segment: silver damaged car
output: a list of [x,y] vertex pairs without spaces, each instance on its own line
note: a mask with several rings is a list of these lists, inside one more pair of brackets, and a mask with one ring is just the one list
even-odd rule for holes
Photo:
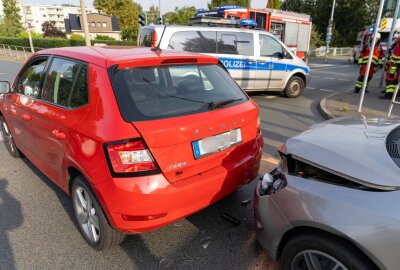
[[400,119],[388,118],[369,118],[362,116],[338,118],[312,126],[309,130],[289,139],[278,150],[281,157],[281,163],[276,169],[259,181],[255,191],[254,206],[255,225],[259,242],[273,259],[279,260],[283,270],[310,269],[314,270],[375,269],[400,269]]

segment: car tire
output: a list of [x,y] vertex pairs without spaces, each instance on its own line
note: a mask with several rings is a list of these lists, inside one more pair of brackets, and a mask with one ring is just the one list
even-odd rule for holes
[[6,121],[5,120],[4,116],[0,116],[0,124],[3,137],[5,146],[6,146],[7,150],[12,157],[17,158],[21,157],[22,155],[16,145],[10,129]]
[[290,78],[285,88],[284,92],[285,96],[290,97],[288,98],[293,98],[297,97],[301,95],[303,91],[305,86],[305,82],[300,77],[294,76]]
[[73,208],[75,216],[80,232],[88,244],[95,249],[100,251],[109,249],[123,242],[125,238],[125,234],[115,229],[109,225],[103,210],[98,201],[92,189],[83,176],[77,176],[73,181],[71,193]]
[[[281,259],[282,270],[313,269],[318,269],[324,270],[335,269],[334,265],[339,266],[339,265],[343,266],[336,269],[360,270],[358,269],[369,270],[373,270],[377,269],[364,254],[344,240],[336,237],[318,233],[304,233],[290,239],[283,248]],[[318,265],[313,268],[307,266],[307,264],[311,264],[313,262]],[[322,268],[321,264],[326,266]]]

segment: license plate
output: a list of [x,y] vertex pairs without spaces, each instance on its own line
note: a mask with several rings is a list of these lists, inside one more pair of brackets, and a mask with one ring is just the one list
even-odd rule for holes
[[223,150],[229,148],[242,142],[241,131],[239,127],[238,129],[231,130],[227,132],[209,137],[196,141],[192,142],[192,146],[194,154],[195,160],[200,158]]

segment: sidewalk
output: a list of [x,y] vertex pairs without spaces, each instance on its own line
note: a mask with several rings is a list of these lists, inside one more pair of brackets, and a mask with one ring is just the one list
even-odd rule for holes
[[[379,96],[384,95],[380,92],[385,88],[385,81],[380,89],[379,84],[380,79],[377,75],[371,82],[368,87],[369,93],[365,93],[363,105],[361,113],[358,113],[358,106],[360,101],[361,93],[354,93],[354,89],[342,92],[336,92],[321,100],[319,105],[319,109],[321,113],[327,120],[335,117],[357,115],[362,114],[368,116],[386,117],[391,100],[383,100],[379,99]],[[391,116],[392,117],[400,116],[400,105],[394,105]],[[400,99],[399,94],[397,99]]]

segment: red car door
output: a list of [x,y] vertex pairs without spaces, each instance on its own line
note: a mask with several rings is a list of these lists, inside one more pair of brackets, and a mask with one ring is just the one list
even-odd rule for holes
[[62,185],[61,181],[63,173],[61,169],[67,145],[73,138],[73,134],[72,130],[83,121],[89,107],[84,105],[88,104],[87,79],[87,68],[86,64],[63,58],[53,57],[44,82],[41,98],[35,101],[32,107],[32,123],[34,131],[34,138],[37,155],[41,161],[43,171],[52,179]]
[[32,138],[32,115],[31,111],[34,103],[40,92],[41,84],[44,76],[45,68],[47,61],[47,57],[38,57],[29,62],[22,70],[19,74],[14,84],[12,93],[5,95],[7,110],[7,119],[15,141],[20,150],[31,159],[34,159],[35,148]]

